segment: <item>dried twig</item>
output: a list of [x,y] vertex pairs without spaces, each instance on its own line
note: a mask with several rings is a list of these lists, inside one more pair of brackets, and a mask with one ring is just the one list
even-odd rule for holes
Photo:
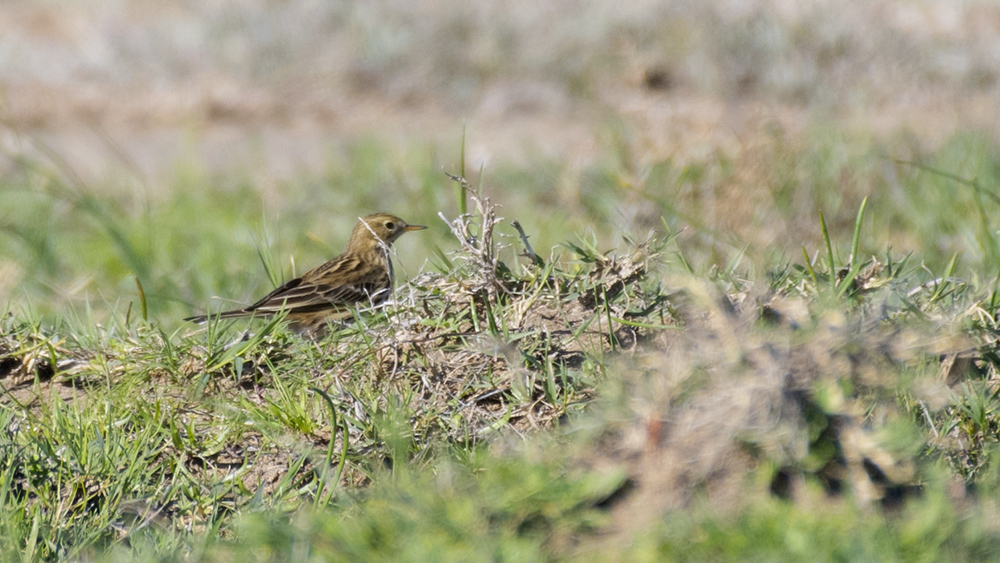
[[545,263],[535,252],[528,241],[528,237],[519,222],[515,219],[511,223],[513,227],[517,230],[524,246],[525,246],[526,252],[525,256],[531,259],[532,263],[537,267],[544,267]]
[[503,219],[497,217],[495,211],[497,206],[487,197],[480,197],[464,177],[445,173],[454,181],[461,185],[475,205],[476,213],[479,217],[479,237],[471,232],[472,214],[463,214],[450,221],[441,213],[438,214],[459,241],[465,254],[460,254],[459,257],[471,263],[473,269],[472,273],[477,282],[477,290],[485,289],[492,300],[498,291],[508,292],[506,288],[497,278],[498,248],[494,241],[494,229],[498,221]]

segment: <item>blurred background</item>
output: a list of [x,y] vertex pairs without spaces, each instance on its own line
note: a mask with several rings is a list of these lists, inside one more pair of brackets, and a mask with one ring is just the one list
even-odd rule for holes
[[167,318],[244,302],[339,252],[355,218],[379,208],[434,227],[427,235],[401,241],[404,272],[414,275],[435,252],[455,247],[437,213],[457,214],[453,187],[442,172],[460,172],[464,141],[466,174],[526,229],[541,254],[563,241],[593,236],[604,249],[621,244],[621,235],[677,230],[697,269],[735,267],[750,277],[773,263],[819,249],[818,212],[823,210],[835,239],[847,241],[861,200],[870,197],[864,249],[918,250],[933,264],[961,251],[967,263],[987,266],[996,256],[991,212],[1000,171],[997,143],[1000,132],[1000,4],[992,1],[870,0],[845,2],[768,0],[666,1],[405,1],[329,2],[320,0],[220,1],[81,0],[74,2],[7,0],[0,8],[0,301],[55,315],[83,302],[112,311],[137,297],[135,277],[143,283],[152,311]]

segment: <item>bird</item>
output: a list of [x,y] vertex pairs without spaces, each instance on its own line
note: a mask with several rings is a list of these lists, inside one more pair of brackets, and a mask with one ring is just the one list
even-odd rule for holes
[[398,217],[387,213],[376,213],[362,217],[354,227],[343,253],[297,278],[290,280],[249,306],[210,315],[199,315],[186,318],[187,322],[202,323],[210,318],[225,319],[248,317],[268,317],[284,312],[292,330],[299,333],[320,334],[329,322],[350,318],[357,307],[367,305],[376,306],[386,301],[393,291],[394,275],[390,254],[391,244],[406,232],[426,229],[425,226],[408,224]]

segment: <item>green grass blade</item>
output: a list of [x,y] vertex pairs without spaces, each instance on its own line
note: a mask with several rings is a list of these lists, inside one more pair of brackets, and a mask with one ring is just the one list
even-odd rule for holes
[[832,290],[836,291],[837,287],[836,273],[836,266],[835,259],[831,242],[824,215],[821,210],[819,214],[820,219],[821,229],[828,256],[828,264],[830,279],[830,285]]
[[858,261],[858,253],[860,238],[860,234],[864,212],[868,201],[867,195],[862,201],[858,212],[856,218],[853,235],[852,244],[852,249],[850,257],[852,265]]
[[138,276],[134,276],[134,280],[137,288],[140,304],[140,308],[141,314],[143,321],[148,322],[148,308],[146,296],[141,282]]
[[[466,190],[466,186],[460,182],[454,182],[455,195],[457,202],[460,216],[466,214],[468,210],[468,206]],[[462,178],[466,178],[466,126],[463,124],[460,152],[459,174]]]
[[804,260],[804,264],[807,271],[817,291],[820,289],[818,278],[807,251],[803,244],[802,251]]

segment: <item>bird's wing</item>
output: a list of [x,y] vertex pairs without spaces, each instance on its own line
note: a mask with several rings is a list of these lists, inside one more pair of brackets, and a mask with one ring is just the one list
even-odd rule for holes
[[308,313],[334,309],[339,305],[345,309],[352,304],[363,304],[380,301],[385,298],[384,291],[380,291],[376,284],[347,285],[333,286],[327,284],[306,282],[301,278],[296,278],[287,282],[253,304],[244,308],[220,312],[214,314],[189,317],[183,320],[198,323],[205,322],[209,317],[226,319],[275,314],[284,311],[291,313]]
[[[242,309],[227,311],[211,316],[225,319],[252,316],[258,314],[268,315],[284,311],[290,313],[331,312],[338,309],[346,310],[353,305],[379,304],[388,297],[392,289],[392,273],[376,261],[345,253],[297,278],[290,280],[251,305]],[[195,322],[204,322],[208,317],[200,316],[184,319]],[[386,265],[391,269],[391,262]]]
[[292,313],[303,313],[326,310],[333,308],[380,302],[388,296],[391,286],[388,275],[381,270],[359,271],[353,261],[343,260],[326,264],[298,278],[289,281],[246,309],[247,312],[277,313],[283,310]]

